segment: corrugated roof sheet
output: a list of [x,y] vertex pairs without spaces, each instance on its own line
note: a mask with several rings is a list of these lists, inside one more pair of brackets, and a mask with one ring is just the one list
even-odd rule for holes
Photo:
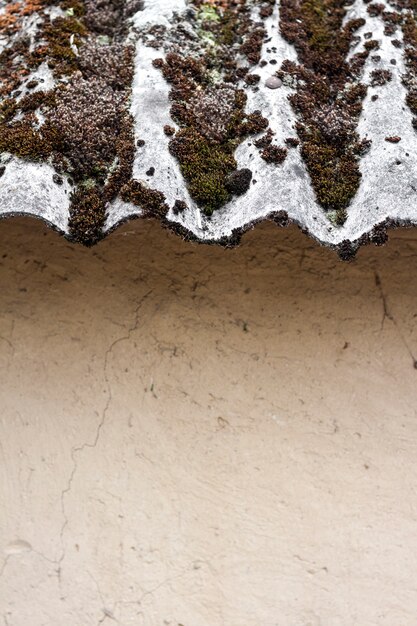
[[25,214],[37,215],[71,238],[90,246],[129,217],[155,216],[184,235],[203,241],[229,242],[255,222],[270,217],[282,225],[292,220],[323,244],[337,247],[346,258],[364,241],[384,242],[387,225],[417,223],[417,157],[415,132],[417,109],[417,38],[416,9],[411,0],[389,0],[377,3],[358,0],[346,5],[342,0],[266,0],[262,2],[243,0],[18,0],[10,2],[0,1],[0,215]]

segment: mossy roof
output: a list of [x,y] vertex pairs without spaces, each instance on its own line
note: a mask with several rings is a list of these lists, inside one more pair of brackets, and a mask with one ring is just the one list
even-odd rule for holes
[[417,224],[417,39],[416,8],[411,0],[388,0],[376,3],[355,0],[350,4],[337,0],[157,0],[0,0],[0,217],[26,213],[42,218],[68,238],[86,245],[93,245],[126,220],[135,217],[155,217],[184,237],[205,242],[236,243],[241,233],[261,220],[270,219],[282,226],[292,222],[323,244],[336,248],[343,258],[350,258],[363,242],[385,243],[388,226]]

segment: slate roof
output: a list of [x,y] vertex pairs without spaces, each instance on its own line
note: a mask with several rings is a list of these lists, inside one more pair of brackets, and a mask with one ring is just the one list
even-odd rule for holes
[[389,0],[382,2],[327,0],[193,0],[13,0],[0,2],[0,215],[28,214],[40,217],[71,239],[91,246],[124,221],[133,217],[155,217],[185,237],[207,242],[234,243],[241,232],[262,219],[272,219],[281,225],[294,222],[323,244],[334,247],[347,259],[364,242],[384,243],[388,225],[414,225],[417,221],[417,73],[417,9],[411,0]]

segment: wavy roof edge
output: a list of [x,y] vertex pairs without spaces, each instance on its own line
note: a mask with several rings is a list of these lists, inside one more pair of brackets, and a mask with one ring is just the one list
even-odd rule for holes
[[[295,35],[284,20],[292,19],[303,3],[267,0],[259,5],[248,0],[194,0],[159,0],[122,3],[128,28],[109,29],[107,15],[97,13],[95,0],[36,0],[42,10],[22,18],[22,30],[2,39],[7,52],[22,33],[31,36],[30,54],[17,56],[23,75],[3,97],[8,117],[0,123],[0,217],[27,215],[38,217],[73,241],[93,245],[127,220],[139,217],[154,217],[185,238],[206,243],[235,244],[242,233],[266,218],[282,225],[293,223],[320,243],[337,250],[342,258],[350,258],[362,243],[385,243],[387,227],[417,225],[417,148],[413,117],[415,70],[410,61],[415,51],[405,20],[416,19],[405,2],[367,3],[356,0],[341,15],[336,0],[316,0],[334,10],[333,21],[320,24],[320,29],[332,29],[346,48],[319,55],[303,29],[304,13]],[[33,145],[25,146],[25,155],[10,143],[24,126],[43,147],[42,158],[32,158]],[[56,20],[64,23],[65,63],[47,48],[47,57],[40,56],[47,43],[54,40]],[[240,38],[233,32],[219,42],[231,10]],[[3,85],[15,72],[15,61],[2,72]],[[80,130],[84,121],[94,129],[87,141]],[[325,104],[315,86],[320,82],[329,93]],[[56,146],[43,140],[47,132],[59,141]],[[8,4],[0,1],[0,25]],[[214,59],[209,64],[200,58],[209,51]],[[96,141],[100,127],[107,129],[104,138]],[[113,10],[113,0],[107,0],[107,11]],[[197,142],[201,152],[193,154]],[[108,118],[99,117],[108,109]]]

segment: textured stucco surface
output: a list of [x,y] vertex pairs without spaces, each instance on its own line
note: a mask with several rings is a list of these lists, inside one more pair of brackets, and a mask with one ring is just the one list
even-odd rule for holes
[[187,244],[154,223],[140,221],[125,226],[91,251],[72,246],[30,218],[1,223],[0,283],[0,509],[0,624],[7,626],[95,626],[99,624],[150,626],[415,626],[417,609],[416,569],[417,565],[417,375],[413,355],[417,355],[417,231],[395,231],[387,248],[362,248],[355,263],[345,264],[294,229],[280,230],[268,223],[245,235],[241,247],[231,250]]

